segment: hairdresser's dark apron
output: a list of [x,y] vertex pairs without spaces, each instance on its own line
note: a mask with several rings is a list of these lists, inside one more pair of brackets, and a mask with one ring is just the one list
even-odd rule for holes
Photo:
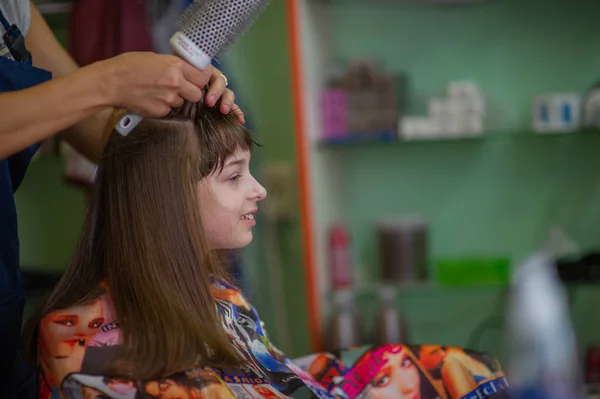
[[[24,290],[19,261],[19,246],[16,209],[14,199],[14,193],[22,182],[31,159],[39,147],[39,143],[0,161],[0,390],[2,398],[25,398],[35,394],[33,372],[27,368],[18,354],[24,304]],[[25,89],[50,80],[52,76],[49,72],[33,67],[30,58],[23,61],[16,61],[9,58],[0,56],[0,92],[7,92]],[[11,25],[0,12],[0,21],[7,32]],[[4,112],[0,108],[0,123],[2,123],[1,116]]]

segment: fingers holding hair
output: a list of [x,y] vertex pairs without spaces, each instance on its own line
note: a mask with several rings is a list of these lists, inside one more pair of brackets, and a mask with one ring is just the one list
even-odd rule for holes
[[231,112],[233,112],[238,121],[242,124],[245,124],[245,118],[244,113],[241,109],[237,104],[233,104],[232,109],[231,107]]
[[[194,102],[202,101],[203,96],[207,105],[211,107],[220,102],[219,109],[221,113],[226,114],[233,112],[239,122],[245,124],[244,112],[235,103],[235,93],[231,90],[227,88],[227,78],[216,68],[210,66],[201,71],[188,64],[183,67],[184,77],[188,80],[187,84],[183,87],[180,94],[183,99]],[[206,95],[204,97],[203,92],[200,88],[207,87]]]
[[208,93],[206,99],[206,104],[212,107],[216,104],[219,99],[223,96],[226,91],[227,84],[227,80],[225,76],[217,69],[213,68],[211,76],[208,83],[209,88]]

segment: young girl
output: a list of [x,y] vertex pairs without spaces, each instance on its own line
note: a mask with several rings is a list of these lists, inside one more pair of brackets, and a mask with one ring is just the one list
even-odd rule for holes
[[[145,119],[126,138],[111,130],[98,170],[94,193],[78,247],[71,263],[38,317],[32,318],[25,340],[27,356],[39,365],[39,398],[180,398],[185,399],[351,397],[374,397],[360,387],[384,388],[393,376],[431,385],[427,379],[413,379],[417,372],[400,361],[393,363],[396,373],[374,374],[392,358],[381,353],[398,353],[402,348],[384,348],[367,355],[361,362],[370,365],[349,372],[340,361],[334,364],[340,375],[340,384],[356,392],[348,396],[330,378],[332,369],[319,368],[319,376],[309,374],[311,367],[300,368],[273,346],[255,310],[231,282],[223,266],[221,250],[246,247],[252,240],[252,232],[259,203],[268,194],[250,173],[249,166],[254,143],[248,131],[232,116],[221,114],[216,108],[187,103],[163,119]],[[410,396],[425,390],[411,387]],[[120,115],[115,115],[110,126],[114,126]],[[360,370],[370,373],[361,377]],[[434,392],[428,399],[439,396]]]
[[311,390],[286,365],[286,360],[271,344],[257,314],[230,281],[222,266],[220,250],[242,248],[250,244],[259,202],[266,197],[266,191],[249,172],[253,141],[248,131],[231,115],[222,115],[217,108],[188,103],[162,119],[146,119],[126,138],[111,130],[98,170],[94,193],[81,238],[73,260],[36,321],[38,329],[31,337],[30,355],[37,355],[40,372],[40,398],[89,396],[91,392],[101,392],[107,397],[179,397],[183,398],[204,397],[216,398],[260,394],[280,398],[285,394],[306,395]]

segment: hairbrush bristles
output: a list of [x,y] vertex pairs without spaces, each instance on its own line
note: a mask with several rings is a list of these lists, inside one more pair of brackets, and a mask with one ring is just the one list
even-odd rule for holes
[[[180,27],[179,31],[175,32],[169,41],[174,53],[182,58],[198,69],[203,69],[210,65],[211,61],[226,52],[232,44],[236,42],[269,4],[270,0],[196,0],[184,11],[179,20]],[[128,112],[119,122],[116,127],[117,131],[124,136],[128,135],[143,118],[139,116]]]
[[248,27],[252,25],[269,3],[269,0],[196,0],[184,11],[179,20],[180,32],[188,38],[200,50],[212,59],[223,54],[244,34]]

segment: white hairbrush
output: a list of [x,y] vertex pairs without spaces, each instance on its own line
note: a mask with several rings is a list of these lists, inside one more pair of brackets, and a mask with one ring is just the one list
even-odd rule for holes
[[[224,54],[228,49],[246,30],[266,7],[270,0],[195,0],[182,14],[179,22],[180,28],[171,38],[169,42],[175,54],[199,69],[203,69],[210,65],[212,59]],[[123,136],[127,135],[140,123],[143,118],[135,113],[128,113],[120,119],[115,129]]]

